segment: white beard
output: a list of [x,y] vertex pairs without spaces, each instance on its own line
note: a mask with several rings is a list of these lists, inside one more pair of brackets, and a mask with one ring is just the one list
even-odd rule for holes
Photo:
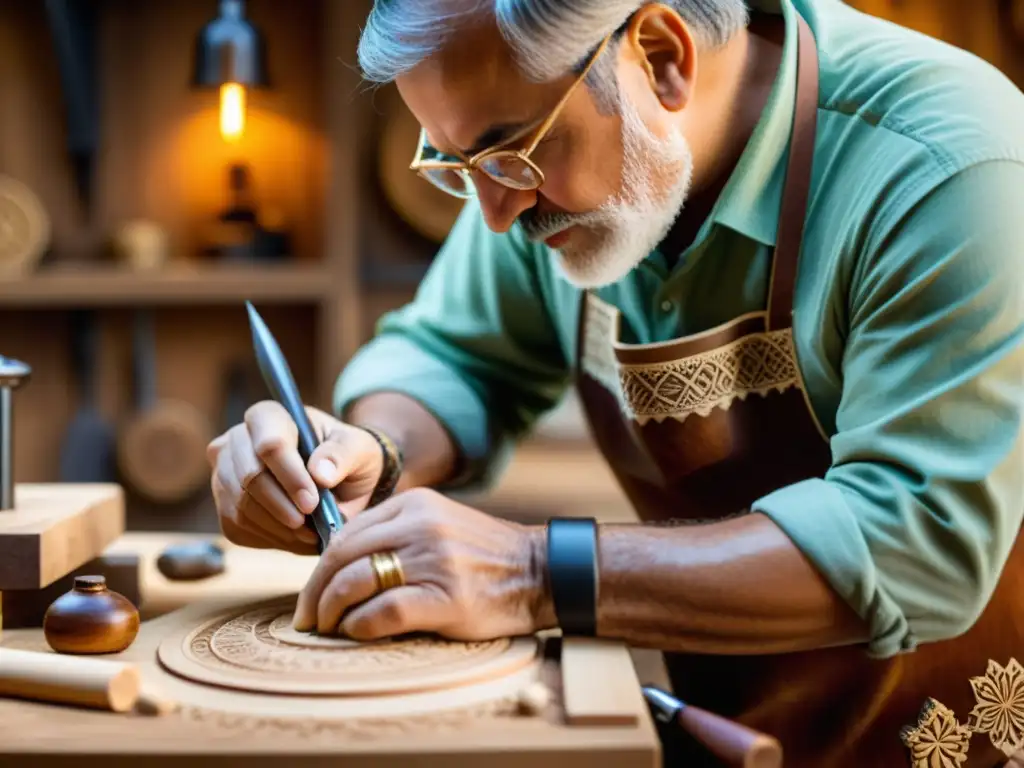
[[665,139],[654,135],[643,122],[637,109],[622,91],[620,98],[623,148],[621,191],[595,210],[584,214],[558,214],[544,217],[543,232],[530,231],[531,238],[540,241],[569,226],[576,225],[570,241],[557,250],[557,263],[564,277],[579,288],[596,288],[618,282],[643,261],[667,235],[679,214],[690,191],[693,167],[692,151],[684,135],[675,129]]

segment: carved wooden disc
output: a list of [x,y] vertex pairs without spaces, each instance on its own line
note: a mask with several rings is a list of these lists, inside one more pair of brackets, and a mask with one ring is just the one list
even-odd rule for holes
[[304,635],[290,628],[296,600],[295,596],[258,603],[235,610],[191,628],[184,628],[167,636],[158,647],[158,659],[169,671],[196,682],[263,693],[351,696],[415,693],[476,683],[514,673],[532,662],[538,650],[535,638],[518,638],[468,643],[421,635],[364,643],[339,638]]
[[339,648],[352,648],[360,646],[360,642],[337,636],[321,636],[306,632],[299,632],[292,627],[291,614],[283,614],[270,622],[268,630],[270,635],[284,645],[310,648],[314,647]]

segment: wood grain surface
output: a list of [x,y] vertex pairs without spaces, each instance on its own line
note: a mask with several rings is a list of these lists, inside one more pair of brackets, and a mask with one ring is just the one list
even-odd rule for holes
[[[53,766],[153,766],[191,763],[232,766],[338,765],[339,758],[347,768],[388,768],[400,766],[463,768],[518,766],[528,762],[532,768],[654,767],[660,763],[660,746],[647,712],[638,711],[635,724],[609,727],[568,725],[560,702],[539,714],[524,714],[518,704],[521,692],[542,680],[559,696],[557,661],[538,659],[534,664],[498,678],[449,690],[398,696],[315,697],[262,695],[198,684],[173,675],[155,661],[161,639],[185,626],[197,626],[213,615],[238,607],[238,600],[201,602],[145,623],[133,647],[110,658],[138,664],[146,688],[179,705],[176,711],[153,717],[104,713],[60,705],[0,698],[0,765]],[[46,652],[39,631],[18,630],[5,634],[2,646]],[[597,675],[625,677],[609,683],[638,690],[631,668],[593,671]]]
[[97,557],[125,531],[123,492],[116,484],[18,484],[15,490],[15,509],[0,512],[0,589],[39,589],[47,586],[87,562]]

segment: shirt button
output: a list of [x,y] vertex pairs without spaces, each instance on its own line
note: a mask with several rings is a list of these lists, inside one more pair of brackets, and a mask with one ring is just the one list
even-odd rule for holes
[[673,302],[669,300],[665,300],[661,303],[660,307],[663,312],[668,312],[672,310],[674,306]]

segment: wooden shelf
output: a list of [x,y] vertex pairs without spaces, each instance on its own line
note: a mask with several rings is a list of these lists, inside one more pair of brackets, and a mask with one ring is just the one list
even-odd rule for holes
[[405,288],[418,286],[430,269],[430,263],[398,263],[382,264],[371,261],[364,261],[360,266],[359,274],[361,284],[367,287],[378,288]]
[[19,308],[71,306],[118,306],[138,304],[164,304],[185,305],[227,303],[248,300],[265,303],[317,302],[329,296],[334,287],[328,271],[318,264],[309,265],[291,264],[276,265],[178,265],[151,272],[136,272],[111,266],[52,266],[21,278],[0,279],[0,308]]

